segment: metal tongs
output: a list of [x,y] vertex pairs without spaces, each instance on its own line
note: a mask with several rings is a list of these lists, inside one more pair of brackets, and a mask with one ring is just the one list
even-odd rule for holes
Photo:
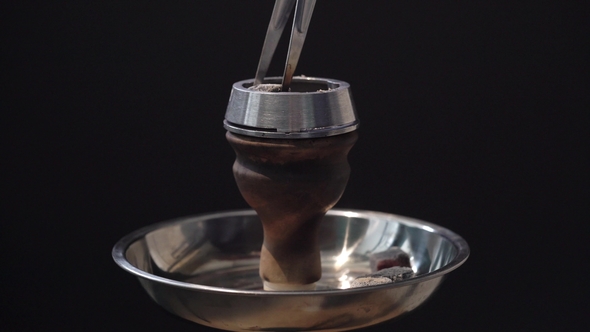
[[295,13],[291,34],[288,53],[281,85],[281,91],[288,92],[291,84],[292,78],[300,56],[316,1],[317,0],[276,0],[264,43],[255,78],[254,85],[262,84],[283,31],[296,2]]

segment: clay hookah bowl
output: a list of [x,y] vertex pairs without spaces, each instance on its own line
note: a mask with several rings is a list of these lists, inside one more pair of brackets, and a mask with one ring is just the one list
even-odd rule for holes
[[[330,79],[294,77],[290,92],[272,92],[250,89],[253,85],[253,79],[234,83],[223,126],[228,130],[226,137],[236,154],[233,173],[240,192],[249,205],[256,211],[262,223],[265,238],[261,249],[260,274],[265,290],[306,290],[315,289],[315,282],[321,278],[321,264],[318,240],[318,227],[326,212],[337,203],[345,189],[351,171],[346,156],[356,141],[358,122],[349,86],[346,82]],[[265,83],[280,82],[280,78],[267,78]]]

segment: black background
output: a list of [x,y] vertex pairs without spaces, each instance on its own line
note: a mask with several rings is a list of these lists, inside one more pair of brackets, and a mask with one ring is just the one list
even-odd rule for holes
[[[361,122],[360,138],[349,157],[353,173],[339,207],[385,211],[426,220],[456,231],[470,243],[472,256],[445,281],[435,296],[419,310],[395,322],[368,329],[489,331],[581,329],[588,307],[583,283],[588,267],[587,233],[589,71],[590,47],[588,30],[589,10],[572,2],[456,1],[318,1],[296,74],[342,79],[351,84]],[[109,253],[116,240],[139,227],[180,216],[246,207],[230,174],[234,156],[224,137],[222,122],[232,83],[253,77],[273,4],[269,1],[85,1],[21,2],[3,10],[2,123],[4,178],[2,205],[2,324],[10,330],[44,330],[53,325],[61,330],[87,330],[214,331],[167,314],[148,298],[135,278],[116,267]],[[281,75],[286,51],[286,41],[277,52],[269,75]]]

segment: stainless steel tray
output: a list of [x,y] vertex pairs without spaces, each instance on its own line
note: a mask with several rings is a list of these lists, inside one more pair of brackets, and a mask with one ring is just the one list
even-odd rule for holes
[[[262,290],[262,282],[258,275],[259,253],[262,242],[262,228],[258,218],[253,210],[214,213],[178,219],[149,226],[136,231],[121,239],[114,247],[112,253],[115,262],[125,270],[137,276],[149,295],[165,309],[183,318],[208,326],[231,331],[342,331],[360,328],[386,321],[412,311],[429,298],[447,273],[459,267],[469,256],[469,248],[465,240],[449,230],[427,222],[386,213],[354,210],[330,210],[321,224],[320,237],[323,275],[315,291],[273,292]],[[410,255],[415,277],[396,283],[360,288],[349,288],[349,283],[356,277],[370,272],[368,256],[372,253],[383,251],[393,246],[399,246]]]

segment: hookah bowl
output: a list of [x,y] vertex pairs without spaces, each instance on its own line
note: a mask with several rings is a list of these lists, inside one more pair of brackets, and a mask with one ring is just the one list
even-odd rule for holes
[[[350,173],[347,155],[357,139],[356,129],[359,123],[354,108],[348,83],[331,79],[305,78],[294,77],[290,92],[266,92],[252,89],[253,80],[244,81],[234,84],[226,114],[224,125],[227,130],[226,138],[237,154],[232,172],[242,195],[251,207],[259,214],[264,230],[264,239],[261,251],[260,274],[266,290],[310,290],[321,277],[321,263],[318,239],[318,227],[325,213],[337,203],[345,189]],[[267,82],[279,81],[280,78],[270,78]]]

